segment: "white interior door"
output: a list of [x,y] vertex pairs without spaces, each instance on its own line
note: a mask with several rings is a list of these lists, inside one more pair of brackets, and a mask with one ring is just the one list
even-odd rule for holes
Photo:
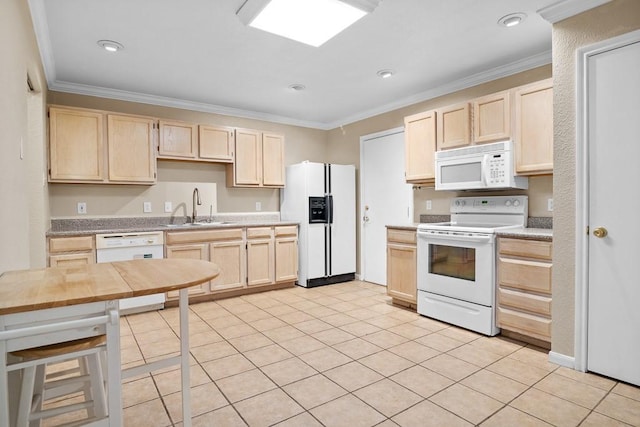
[[[588,81],[587,86],[589,179],[588,221],[590,232],[588,239],[588,303],[587,366],[589,370],[640,386],[640,341],[639,337],[640,319],[640,289],[636,263],[640,238],[640,230],[637,226],[640,199],[638,195],[640,147],[638,137],[640,130],[640,41],[633,44],[606,51],[590,57],[587,64]],[[606,236],[600,235],[606,230]]]
[[366,281],[379,284],[386,285],[386,225],[397,225],[408,224],[413,221],[413,198],[412,187],[405,182],[404,169],[404,132],[403,127],[376,134],[361,137],[361,176],[360,183],[361,205],[360,209],[361,217],[361,278]]

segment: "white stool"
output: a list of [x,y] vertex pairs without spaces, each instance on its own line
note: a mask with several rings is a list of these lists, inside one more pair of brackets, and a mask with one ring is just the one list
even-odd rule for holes
[[[104,345],[106,341],[106,334],[92,337],[45,346],[15,351],[10,354],[34,362],[22,370],[22,382],[16,427],[38,427],[42,419],[48,418],[70,412],[86,409],[88,417],[87,421],[100,419],[107,416],[107,406],[101,357],[104,353]],[[76,375],[63,378],[46,381],[46,362],[37,363],[38,359],[56,356],[69,355],[64,361],[78,359],[79,369],[62,371],[53,376],[59,377],[71,373]],[[41,410],[45,400],[59,397],[82,391],[84,395],[84,402],[66,405],[46,410]],[[92,349],[96,351],[80,356],[74,355],[78,352]]]

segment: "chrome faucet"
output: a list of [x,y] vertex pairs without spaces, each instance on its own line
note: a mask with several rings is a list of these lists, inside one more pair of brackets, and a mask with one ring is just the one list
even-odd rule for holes
[[191,222],[192,224],[196,222],[197,214],[196,205],[202,205],[202,203],[200,197],[198,188],[196,186],[193,191],[193,209],[191,218]]

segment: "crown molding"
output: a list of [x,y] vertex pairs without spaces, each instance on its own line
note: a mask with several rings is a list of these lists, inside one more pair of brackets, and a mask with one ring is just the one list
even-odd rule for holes
[[612,0],[562,0],[536,11],[544,19],[552,24],[563,20],[588,10],[610,2]]
[[49,33],[49,29],[47,21],[45,8],[43,0],[28,0],[30,10],[37,42],[48,86],[50,87],[51,83],[55,81],[56,78],[55,63],[53,55],[53,49],[50,42]]
[[350,116],[342,120],[326,124],[328,129],[332,129],[392,111],[431,99],[464,89],[531,69],[552,63],[552,52],[549,50],[536,55],[475,74],[428,90],[393,102],[391,103]]
[[261,112],[240,109],[167,97],[146,94],[135,92],[80,84],[61,81],[54,81],[49,86],[49,90],[111,99],[155,105],[174,108],[196,111],[258,120],[302,127],[327,130],[326,124],[321,122],[309,121]]

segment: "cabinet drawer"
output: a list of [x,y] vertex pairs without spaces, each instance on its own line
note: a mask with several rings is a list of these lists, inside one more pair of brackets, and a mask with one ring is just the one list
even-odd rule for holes
[[416,244],[416,231],[410,230],[405,230],[389,228],[387,230],[387,241],[392,242],[412,244]]
[[548,341],[550,340],[551,332],[551,319],[499,307],[497,319],[499,327],[517,332],[543,340]]
[[78,236],[76,237],[51,238],[49,242],[49,249],[50,253],[64,252],[94,250],[93,236]]
[[247,239],[266,238],[270,238],[272,235],[272,228],[270,227],[257,227],[255,228],[248,228],[247,231]]
[[550,260],[552,259],[552,243],[545,241],[528,240],[504,238],[500,238],[499,243],[499,253],[505,255],[519,256],[522,257]]
[[546,316],[551,316],[551,297],[531,294],[507,289],[499,288],[498,291],[498,301],[500,306],[507,306]]
[[507,258],[500,257],[499,261],[498,274],[499,285],[519,289],[548,294],[551,294],[551,289],[552,263],[547,263]]
[[196,231],[174,232],[166,232],[166,245],[174,244],[200,242],[208,242],[222,240],[238,240],[242,239],[242,229],[224,229],[220,230],[208,230]]
[[275,236],[277,237],[290,236],[297,236],[297,226],[278,226],[280,227],[275,227]]

